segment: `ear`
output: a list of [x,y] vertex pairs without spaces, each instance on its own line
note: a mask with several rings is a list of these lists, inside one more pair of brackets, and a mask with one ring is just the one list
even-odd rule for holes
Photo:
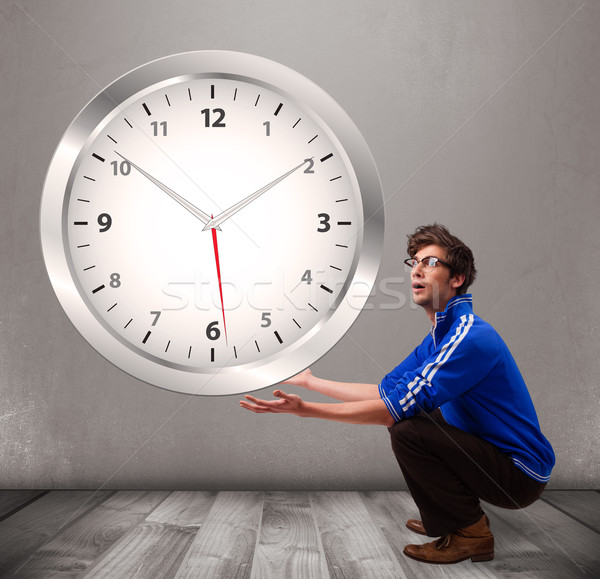
[[465,274],[458,274],[450,278],[450,284],[453,289],[457,289],[461,286],[462,286],[464,282],[466,277]]

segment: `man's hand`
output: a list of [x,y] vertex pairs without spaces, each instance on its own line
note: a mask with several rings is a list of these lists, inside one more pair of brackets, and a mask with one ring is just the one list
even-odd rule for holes
[[292,394],[287,394],[280,390],[275,390],[273,394],[280,400],[264,400],[256,398],[250,395],[245,395],[245,400],[240,401],[240,406],[256,413],[286,413],[298,415],[302,415],[305,409],[305,403],[299,396]]
[[256,413],[286,413],[304,417],[311,417],[356,424],[368,424],[392,426],[395,422],[382,399],[337,403],[324,403],[304,402],[299,396],[292,394],[287,394],[280,390],[275,390],[274,394],[279,400],[266,400],[258,399],[250,395],[245,395],[245,400],[240,401],[240,406]]

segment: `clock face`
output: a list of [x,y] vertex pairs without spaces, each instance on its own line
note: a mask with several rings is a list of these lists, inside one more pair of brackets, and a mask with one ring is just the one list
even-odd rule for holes
[[208,395],[234,394],[272,385],[305,368],[329,350],[355,320],[373,285],[379,261],[383,230],[381,190],[373,160],[356,127],[333,100],[304,77],[277,63],[246,54],[212,51],[177,55],[156,61],[125,75],[99,94],[79,115],[62,139],[49,170],[42,203],[42,240],[47,267],[59,300],[78,329],[99,352],[122,369],[147,382],[176,391]]

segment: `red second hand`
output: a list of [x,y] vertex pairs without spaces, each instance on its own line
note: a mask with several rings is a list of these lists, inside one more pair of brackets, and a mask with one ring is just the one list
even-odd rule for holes
[[[219,256],[218,252],[217,233],[216,229],[211,227],[215,258],[218,280],[222,312],[224,328],[226,343],[228,344],[225,316],[223,296],[222,289],[221,277]],[[211,218],[213,217],[211,214]]]

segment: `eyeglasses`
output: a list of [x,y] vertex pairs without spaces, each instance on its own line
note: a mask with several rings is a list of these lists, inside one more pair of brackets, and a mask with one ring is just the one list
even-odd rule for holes
[[404,262],[409,268],[414,269],[422,262],[423,272],[430,272],[439,264],[443,265],[451,269],[452,269],[450,265],[436,257],[432,256],[427,256],[420,259],[415,257],[404,260]]

